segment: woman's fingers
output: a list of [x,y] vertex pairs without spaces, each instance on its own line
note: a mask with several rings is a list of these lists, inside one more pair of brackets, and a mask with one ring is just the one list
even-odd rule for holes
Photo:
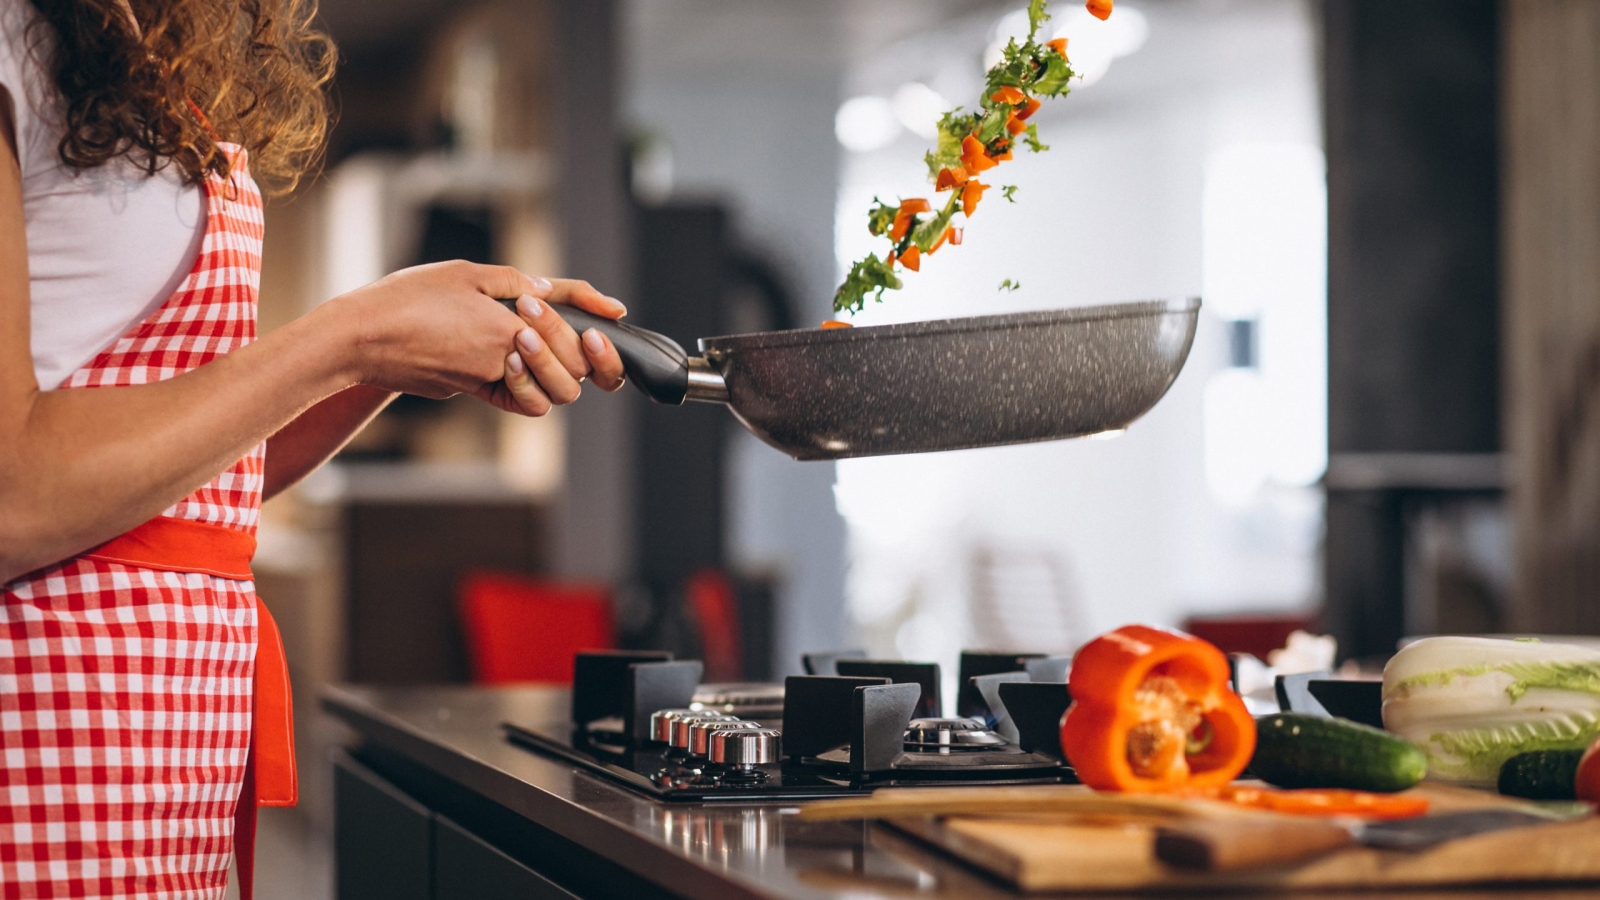
[[540,388],[526,366],[519,352],[514,351],[508,355],[505,361],[505,372],[503,378],[503,391],[496,391],[491,396],[491,402],[508,412],[516,412],[530,416],[542,416],[549,412],[553,405],[550,399]]
[[619,301],[600,292],[586,281],[566,279],[552,279],[552,290],[545,298],[551,302],[567,304],[607,318],[618,319],[627,314],[626,307]]
[[547,298],[554,290],[554,286],[550,280],[540,277],[526,275],[514,267],[468,263],[453,263],[448,265],[463,265],[468,278],[475,290],[493,299],[512,299],[527,293],[539,298]]
[[517,301],[516,308],[519,315],[551,349],[571,377],[576,380],[581,380],[589,375],[590,368],[575,330],[556,313],[550,310],[546,303],[529,294],[524,294]]
[[545,396],[555,405],[564,405],[575,401],[581,392],[581,385],[534,328],[528,327],[518,332],[515,339],[516,349],[527,369]]
[[613,344],[598,329],[590,328],[583,333],[581,341],[592,371],[592,380],[595,385],[608,392],[614,392],[623,385],[625,376],[623,364]]

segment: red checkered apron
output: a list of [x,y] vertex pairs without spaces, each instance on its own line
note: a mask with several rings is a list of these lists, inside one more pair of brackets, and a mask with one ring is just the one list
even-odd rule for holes
[[[249,571],[263,483],[264,442],[224,472],[149,523],[102,547],[25,576],[0,591],[0,898],[221,898],[224,894],[252,738],[252,697],[257,661],[258,605]],[[193,270],[165,304],[68,379],[66,389],[136,385],[174,377],[255,340],[263,208],[242,150],[231,149],[235,162],[231,177],[206,179],[207,218],[203,244]],[[239,821],[246,831],[254,828],[254,779]]]

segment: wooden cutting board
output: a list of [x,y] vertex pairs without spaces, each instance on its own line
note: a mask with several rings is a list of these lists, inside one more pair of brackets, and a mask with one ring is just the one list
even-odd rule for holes
[[[1057,816],[1033,815],[1008,818],[956,816],[890,818],[891,825],[1025,891],[1152,891],[1182,889],[1247,889],[1280,890],[1458,886],[1498,883],[1600,882],[1600,818],[1596,817],[1462,838],[1416,854],[1354,847],[1289,868],[1242,873],[1198,874],[1171,868],[1154,857],[1154,823],[1063,824]],[[1425,785],[1415,791],[1429,798],[1435,813],[1515,805],[1521,802],[1470,789]]]

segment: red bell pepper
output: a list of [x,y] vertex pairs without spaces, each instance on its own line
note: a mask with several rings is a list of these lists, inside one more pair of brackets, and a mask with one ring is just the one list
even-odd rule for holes
[[1061,724],[1061,745],[1081,781],[1095,789],[1138,792],[1222,786],[1234,780],[1248,765],[1256,744],[1255,724],[1240,698],[1229,688],[1230,668],[1225,656],[1213,645],[1187,634],[1131,624],[1085,644],[1074,659],[1068,682],[1073,701]]

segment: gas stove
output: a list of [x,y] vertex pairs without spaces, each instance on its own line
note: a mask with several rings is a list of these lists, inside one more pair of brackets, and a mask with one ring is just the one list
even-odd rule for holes
[[1059,747],[1058,726],[1069,700],[1065,680],[1068,660],[1036,654],[963,652],[955,716],[945,716],[938,664],[864,659],[861,653],[810,654],[804,659],[806,675],[789,677],[783,684],[700,684],[702,663],[655,652],[584,653],[577,656],[570,721],[502,723],[510,741],[573,763],[663,801],[776,801],[848,796],[892,786],[1059,783],[1074,780]]

